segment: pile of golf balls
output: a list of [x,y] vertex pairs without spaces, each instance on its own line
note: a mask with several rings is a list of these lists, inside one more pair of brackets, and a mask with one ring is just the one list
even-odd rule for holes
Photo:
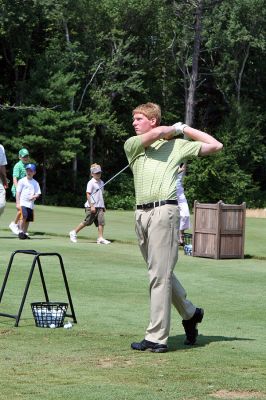
[[43,328],[44,327],[56,328],[56,321],[62,317],[62,310],[56,310],[41,308],[43,309],[37,309],[36,312],[37,316],[36,314],[37,319]]

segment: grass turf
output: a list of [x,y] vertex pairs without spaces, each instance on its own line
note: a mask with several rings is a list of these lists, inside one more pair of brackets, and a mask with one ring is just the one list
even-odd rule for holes
[[[36,221],[30,225],[31,241],[19,241],[7,228],[15,212],[14,204],[9,204],[0,220],[0,280],[1,284],[12,251],[19,249],[33,249],[44,252],[59,252],[63,257],[78,323],[71,329],[48,329],[35,327],[30,307],[30,302],[44,300],[38,270],[35,271],[18,329],[14,327],[14,320],[0,317],[1,381],[0,399],[41,399],[120,400],[179,399],[198,400],[219,398],[232,399],[265,398],[266,352],[264,329],[265,325],[265,301],[266,253],[264,241],[266,230],[266,219],[248,218],[246,222],[245,260],[216,260],[184,256],[182,249],[175,272],[187,290],[191,300],[205,309],[204,322],[199,326],[200,332],[197,346],[189,347],[183,345],[184,335],[180,319],[173,309],[171,333],[169,340],[170,351],[164,354],[138,353],[130,350],[130,342],[143,338],[148,319],[148,286],[145,267],[137,246],[134,231],[133,212],[107,211],[106,216],[107,223],[104,235],[113,242],[108,246],[100,246],[95,243],[96,227],[86,228],[80,232],[78,244],[69,243],[68,232],[79,223],[83,216],[83,211],[78,209],[36,206]],[[15,259],[0,308],[1,312],[17,312],[33,257],[19,254]],[[46,257],[42,262],[50,300],[63,301],[67,299],[57,259]]]

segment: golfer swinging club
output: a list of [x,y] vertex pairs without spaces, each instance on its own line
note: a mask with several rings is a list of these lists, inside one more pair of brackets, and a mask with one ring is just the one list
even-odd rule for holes
[[[198,334],[197,325],[203,320],[204,310],[195,306],[186,297],[186,292],[176,277],[173,272],[178,256],[178,238],[177,231],[179,215],[176,192],[177,166],[186,160],[194,157],[208,155],[219,151],[223,148],[222,144],[210,135],[179,122],[171,126],[160,126],[161,112],[159,105],[152,103],[147,103],[137,107],[133,111],[133,125],[136,135],[126,141],[124,147],[129,163],[133,172],[136,198],[135,227],[140,249],[148,268],[150,288],[150,320],[143,340],[131,344],[131,349],[143,351],[147,350],[158,353],[168,351],[167,342],[169,338],[171,302],[182,317],[182,322],[186,335],[185,344],[194,346]],[[183,140],[183,134],[191,140]]]

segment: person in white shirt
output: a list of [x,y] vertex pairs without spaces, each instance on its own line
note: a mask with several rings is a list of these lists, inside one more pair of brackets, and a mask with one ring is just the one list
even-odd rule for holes
[[19,235],[18,234],[19,239],[29,239],[28,231],[29,223],[34,221],[34,203],[36,199],[40,196],[41,192],[39,184],[33,177],[36,173],[36,168],[35,164],[28,164],[25,166],[26,170],[26,177],[19,180],[16,190],[16,206],[20,211],[21,215],[20,217],[21,221]]
[[190,214],[188,205],[186,197],[184,192],[183,181],[186,171],[186,165],[182,163],[181,163],[178,169],[177,182],[177,197],[180,215],[178,231],[179,239],[179,244],[180,246],[184,246],[184,236],[185,230],[189,229],[190,227]]
[[6,169],[7,161],[5,153],[5,149],[4,149],[3,145],[0,144],[0,216],[4,211],[6,203],[6,189],[8,186],[8,182],[6,174]]
[[86,192],[87,200],[85,204],[85,219],[73,230],[69,231],[70,241],[77,244],[77,233],[81,230],[86,226],[90,226],[94,223],[98,230],[98,235],[97,244],[110,244],[111,242],[107,240],[103,237],[103,232],[105,223],[105,219],[104,215],[105,211],[105,207],[103,195],[103,189],[104,183],[101,179],[101,175],[102,171],[100,165],[95,163],[91,165],[90,171],[92,176],[92,178],[87,184]]

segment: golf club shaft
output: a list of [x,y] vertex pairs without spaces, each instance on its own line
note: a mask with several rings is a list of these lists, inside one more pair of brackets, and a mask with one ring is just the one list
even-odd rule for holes
[[91,196],[93,200],[94,201],[95,201],[93,197],[93,195],[103,188],[106,185],[114,179],[119,175],[125,170],[129,167],[129,164],[126,166],[112,177],[99,188],[95,191],[92,194],[91,192]]

